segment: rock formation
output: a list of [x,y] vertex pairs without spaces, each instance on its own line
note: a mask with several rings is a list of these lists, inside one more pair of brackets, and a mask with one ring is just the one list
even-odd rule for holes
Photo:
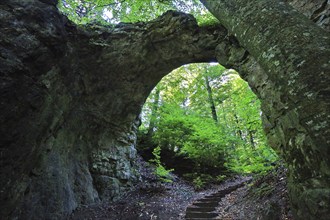
[[[217,60],[227,66],[233,66],[249,84],[261,100],[263,125],[270,145],[277,150],[287,163],[290,173],[288,186],[295,217],[299,219],[326,219],[330,219],[330,190],[329,186],[330,170],[330,123],[330,103],[329,99],[330,67],[330,53],[329,14],[329,1],[289,1],[296,9],[291,7],[283,1],[273,0],[260,0],[256,1],[240,0],[235,2],[228,0],[219,1],[205,0],[204,4],[237,39],[240,43],[249,53],[240,62],[236,62],[237,51],[244,51],[239,47],[228,47],[228,45],[218,45]],[[295,9],[301,10],[301,14]]]
[[0,85],[1,95],[1,178],[1,216],[24,219],[56,219],[69,213],[81,204],[89,204],[104,198],[115,199],[139,177],[134,170],[136,131],[139,113],[149,93],[161,78],[174,69],[186,63],[215,60],[214,48],[220,41],[226,41],[226,30],[221,27],[199,27],[192,16],[172,11],[149,23],[125,24],[106,27],[95,25],[84,27],[77,27],[58,12],[55,1],[34,1],[7,0],[0,3],[0,18],[1,50],[0,63],[1,81]]
[[[326,199],[330,189],[326,188],[329,178],[329,144],[325,140],[329,135],[329,115],[325,114],[329,107],[328,92],[329,72],[317,73],[312,77],[300,78],[294,74],[282,77],[286,73],[271,76],[265,73],[264,66],[257,64],[257,57],[249,50],[241,39],[230,35],[222,25],[199,27],[192,16],[170,10],[158,19],[147,23],[121,24],[106,27],[95,24],[84,27],[74,25],[58,12],[55,0],[2,0],[0,4],[0,82],[1,109],[0,168],[1,172],[0,189],[0,215],[5,219],[59,219],[70,213],[80,204],[90,204],[106,198],[115,199],[139,178],[134,168],[136,132],[139,121],[138,115],[147,96],[161,78],[177,67],[187,63],[217,61],[226,66],[237,68],[263,101],[264,123],[270,142],[278,149],[289,164],[292,172],[292,186],[302,181],[292,193],[293,203],[299,217],[307,213],[309,217],[320,215],[325,217],[329,215],[329,204]],[[326,5],[321,4],[322,10],[311,14],[311,18],[326,28],[329,23],[325,14]],[[304,87],[298,94],[293,80],[304,82],[315,82],[312,87]],[[313,27],[319,34],[324,32]],[[304,187],[308,190],[301,196]],[[290,3],[298,5],[297,0]],[[307,206],[307,211],[301,211]],[[264,55],[269,57],[272,53]]]

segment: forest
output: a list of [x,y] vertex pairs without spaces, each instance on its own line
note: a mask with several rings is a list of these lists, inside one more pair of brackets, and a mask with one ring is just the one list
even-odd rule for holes
[[261,219],[265,220],[316,219],[330,219],[330,141],[330,103],[329,99],[330,71],[330,3],[326,0],[80,0],[5,0],[0,2],[0,92],[1,96],[0,127],[2,135],[0,139],[0,219],[7,219],[206,219]]
[[142,111],[142,125],[140,129],[141,139],[152,142],[151,146],[158,146],[162,149],[171,151],[175,154],[189,158],[196,163],[195,167],[210,167],[218,169],[219,174],[224,173],[225,169],[240,173],[256,173],[265,171],[272,168],[271,164],[275,163],[278,158],[277,154],[268,146],[262,126],[261,119],[260,101],[245,82],[239,76],[234,70],[228,70],[218,64],[190,64],[175,70],[164,78],[151,93]]

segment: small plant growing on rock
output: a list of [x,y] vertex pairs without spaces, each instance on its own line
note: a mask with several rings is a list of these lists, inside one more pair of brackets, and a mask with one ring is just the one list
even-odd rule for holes
[[220,183],[224,181],[227,177],[226,175],[219,175],[217,176],[216,177],[216,181]]
[[205,183],[199,175],[198,177],[193,180],[194,188],[197,190],[201,190],[205,185]]
[[174,171],[174,169],[170,169],[168,170],[161,164],[160,155],[161,150],[160,145],[153,150],[153,153],[154,159],[149,160],[149,162],[154,163],[156,166],[155,173],[158,178],[163,182],[169,182],[169,183],[173,182],[170,175],[170,172]]

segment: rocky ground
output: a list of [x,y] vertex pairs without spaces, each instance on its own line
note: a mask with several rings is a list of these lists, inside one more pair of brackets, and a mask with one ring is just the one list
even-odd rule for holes
[[[173,175],[173,183],[159,183],[152,172],[152,168],[147,166],[142,166],[142,181],[134,187],[134,190],[130,191],[119,200],[115,202],[105,202],[86,207],[80,207],[68,218],[77,220],[86,219],[134,220],[138,219],[143,220],[177,220],[184,219],[186,208],[195,201],[226,188],[231,185],[247,180],[249,177],[236,176],[218,185],[211,185],[207,190],[195,191],[191,184]],[[222,199],[217,210],[219,216],[215,219],[230,219],[235,220],[242,219],[263,219],[267,220],[278,219],[292,219],[288,205],[285,184],[285,170],[282,168],[268,175],[253,181],[251,184],[247,184],[228,194]]]
[[220,202],[217,211],[220,215],[216,219],[231,220],[292,220],[293,218],[290,209],[287,192],[286,183],[286,170],[282,165],[266,175],[256,177],[251,184],[244,186],[229,194]]

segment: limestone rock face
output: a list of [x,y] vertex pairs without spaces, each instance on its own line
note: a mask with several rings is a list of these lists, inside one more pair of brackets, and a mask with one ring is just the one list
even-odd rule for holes
[[[219,44],[217,48],[217,57],[219,62],[227,66],[236,68],[240,74],[248,83],[261,100],[263,125],[270,145],[284,158],[289,169],[289,182],[288,186],[294,215],[298,219],[330,219],[330,208],[329,204],[330,192],[329,180],[330,176],[330,140],[330,117],[329,113],[330,105],[329,97],[330,71],[330,38],[328,26],[329,1],[313,1],[309,0],[301,1],[289,0],[285,1],[269,0],[250,1],[246,0],[237,0],[234,4],[228,0],[221,1],[203,1],[210,10],[236,37],[241,46]],[[241,56],[244,50],[242,47],[246,48],[245,56]],[[290,3],[294,8],[284,2]]]
[[185,63],[215,60],[214,48],[221,40],[225,39],[226,31],[222,26],[199,28],[193,16],[171,11],[150,23],[120,24],[114,27],[91,26],[87,27],[76,27],[57,11],[56,1],[46,0],[5,0],[0,2],[0,94],[1,98],[0,127],[0,166],[1,173],[0,184],[0,214],[3,218],[36,219],[60,219],[81,204],[89,204],[104,199],[116,199],[139,178],[134,168],[136,129],[139,124],[138,115],[145,100],[152,89],[163,76]]
[[[242,8],[225,17],[235,36],[231,36],[223,26],[199,27],[191,15],[170,11],[149,23],[122,24],[112,27],[93,25],[82,27],[75,26],[59,13],[56,7],[57,0],[1,0],[0,5],[0,147],[0,215],[5,219],[61,219],[81,204],[89,204],[104,199],[116,199],[139,178],[134,168],[136,132],[139,122],[138,116],[145,100],[152,89],[167,73],[183,64],[218,60],[223,65],[236,68],[262,101],[264,126],[269,140],[287,162],[291,173],[290,186],[292,201],[298,218],[312,219],[316,216],[329,220],[329,140],[329,62],[329,38],[323,30],[297,13],[293,20],[283,20],[282,14],[292,10],[277,0],[258,0],[251,3],[264,4],[265,10],[254,9],[256,13],[243,13],[253,4],[246,4],[246,0],[228,1],[228,7],[237,7],[241,2]],[[328,25],[328,1],[304,1],[286,0],[327,31]],[[269,17],[271,22],[244,29],[247,25],[254,24],[239,16],[251,15],[264,16],[258,12],[279,17]],[[275,44],[279,32],[265,32],[275,24],[288,24],[296,31],[284,33],[281,44]],[[266,53],[267,47],[273,43],[277,46]],[[293,21],[304,21],[299,26]],[[301,37],[296,39],[294,33],[299,33]],[[315,42],[311,47],[306,47],[310,42]],[[307,27],[302,31],[296,32],[302,27]],[[270,8],[270,2],[277,7]],[[257,24],[262,18],[255,18]],[[275,8],[279,12],[271,14]],[[221,1],[202,1],[216,3]],[[292,54],[292,48],[297,50]]]
[[320,26],[324,29],[328,31],[330,31],[330,2],[327,0],[286,0],[288,3],[311,20]]

